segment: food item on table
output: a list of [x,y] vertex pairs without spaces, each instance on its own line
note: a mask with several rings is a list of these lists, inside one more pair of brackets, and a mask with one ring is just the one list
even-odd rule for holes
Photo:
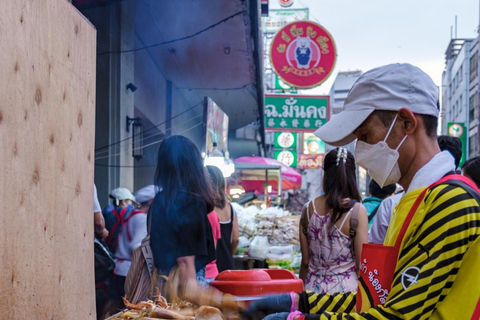
[[199,308],[195,314],[195,320],[225,320],[225,318],[220,310],[217,308],[207,306],[203,306]]

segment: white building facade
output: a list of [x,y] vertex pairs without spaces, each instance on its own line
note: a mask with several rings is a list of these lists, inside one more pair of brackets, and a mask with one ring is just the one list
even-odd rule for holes
[[478,153],[478,48],[478,43],[477,39],[452,39],[446,51],[446,62],[445,69],[442,75],[441,122],[441,134],[448,135],[447,131],[448,123],[464,123],[468,131],[465,148],[466,152],[465,159]]

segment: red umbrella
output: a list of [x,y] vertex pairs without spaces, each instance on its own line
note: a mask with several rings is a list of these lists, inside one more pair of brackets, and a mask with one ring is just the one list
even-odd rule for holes
[[[279,161],[269,158],[260,157],[254,156],[247,156],[238,158],[234,161],[239,162],[263,165],[279,167],[281,172],[282,178],[282,190],[297,189],[301,188],[301,180],[302,176],[294,169],[286,165]],[[241,184],[247,192],[255,190],[264,190],[265,176],[261,178],[253,179],[246,178],[241,180]],[[278,190],[278,184],[276,178],[269,175],[268,184],[272,186],[272,189]]]

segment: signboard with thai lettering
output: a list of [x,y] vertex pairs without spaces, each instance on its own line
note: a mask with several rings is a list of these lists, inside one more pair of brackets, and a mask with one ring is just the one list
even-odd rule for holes
[[302,9],[275,9],[269,10],[268,17],[262,17],[262,25],[264,33],[275,33],[289,23],[297,21],[309,20],[309,8],[304,8]]
[[325,28],[311,21],[297,21],[288,24],[278,31],[271,44],[270,52],[271,64],[276,74],[286,83],[298,88],[310,88],[318,86],[328,78],[333,70],[336,60],[336,48],[332,37]]
[[288,95],[266,95],[265,100],[265,129],[270,130],[281,131],[312,132],[326,123],[329,119],[330,109],[329,111],[330,100],[329,96],[316,96],[294,95]]
[[309,154],[300,154],[298,158],[297,167],[301,169],[318,169],[322,168],[322,166],[324,158],[324,154],[317,154],[313,155]]

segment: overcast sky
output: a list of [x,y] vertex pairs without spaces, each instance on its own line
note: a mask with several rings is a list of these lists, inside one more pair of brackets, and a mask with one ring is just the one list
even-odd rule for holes
[[[428,73],[433,79],[437,85],[441,86],[441,76],[445,62],[445,52],[451,38],[451,28],[455,26],[455,18],[457,14],[457,38],[477,38],[477,30],[479,23],[479,0],[324,0],[294,0],[294,5],[290,8],[299,8],[310,7],[310,20],[317,22],[327,29],[333,37],[336,44],[338,55],[334,72],[327,81],[319,87],[310,91],[302,90],[303,93],[328,94],[336,75],[338,71],[360,70],[364,72],[375,67],[396,62],[406,62],[416,65]],[[277,0],[270,0],[269,9],[276,9],[281,8]]]

